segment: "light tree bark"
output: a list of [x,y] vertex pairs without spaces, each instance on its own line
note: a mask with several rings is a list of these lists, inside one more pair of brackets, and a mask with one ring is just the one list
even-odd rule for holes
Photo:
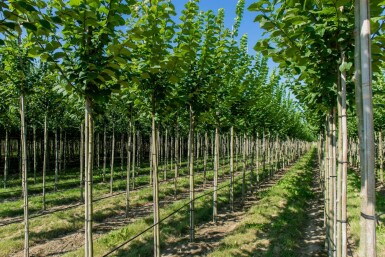
[[189,142],[189,172],[190,198],[190,206],[189,204],[190,212],[190,242],[193,242],[195,237],[194,232],[195,227],[194,208],[194,177],[194,133],[195,119],[194,115],[191,104],[190,107],[190,121]]
[[27,257],[29,256],[29,224],[28,201],[28,188],[27,165],[27,139],[26,141],[27,132],[26,130],[27,128],[25,120],[25,105],[24,92],[22,91],[20,95],[20,115],[21,121],[21,147],[22,169],[22,180],[23,198],[24,202],[23,206],[24,212],[24,256]]
[[81,123],[80,134],[80,173],[80,201],[83,202],[84,202],[83,190],[84,176],[84,142],[85,144],[84,135],[85,135],[84,126],[83,122]]
[[37,163],[37,150],[36,133],[36,126],[33,126],[33,162],[34,178],[34,182],[36,185],[36,179]]
[[92,192],[93,176],[92,164],[93,158],[93,127],[92,106],[90,98],[86,98],[85,109],[85,257],[92,257],[93,255],[92,221],[93,213],[93,208],[92,201],[93,196]]
[[47,113],[45,113],[44,120],[44,147],[43,160],[43,164],[42,185],[43,189],[42,187],[43,192],[42,194],[43,208],[43,212],[46,208],[46,203],[45,199],[46,195],[45,189],[46,185],[46,170],[48,158],[48,138],[47,119]]
[[218,187],[218,179],[219,159],[219,130],[218,125],[215,130],[215,141],[214,160],[214,184],[213,191],[214,189],[213,196],[213,221],[216,222],[217,217],[218,197],[217,191]]
[[[348,137],[347,133],[346,90],[346,71],[342,71],[340,75],[338,94],[339,133],[338,140],[339,151],[338,160],[338,182],[337,189],[338,187],[337,196],[338,201],[337,216],[337,257],[347,257],[347,212],[346,208],[347,198],[347,173]],[[342,52],[342,62],[345,63],[345,56]]]
[[59,159],[58,161],[59,156],[58,143],[58,136],[57,127],[55,130],[55,177],[54,188],[55,192],[57,190],[58,176],[58,165]]
[[115,143],[115,128],[113,124],[112,142],[111,148],[111,152],[110,173],[110,195],[112,195],[113,191],[113,183],[114,169],[114,165]]
[[175,157],[175,167],[174,173],[175,171],[174,178],[174,196],[176,199],[177,191],[177,181],[179,174],[179,159],[178,161],[179,153],[179,131],[178,122],[176,126],[175,144],[175,153],[174,151]]
[[208,135],[206,130],[204,138],[204,155],[203,172],[204,172],[203,177],[203,187],[205,188],[207,180],[207,166],[208,150],[209,144],[208,139]]
[[382,128],[379,132],[378,136],[379,144],[378,142],[379,148],[379,160],[380,164],[379,175],[381,184],[384,185],[384,164],[383,147],[383,143]]
[[[130,121],[129,128],[130,128],[127,134],[127,162],[126,173],[127,171],[126,178],[126,218],[128,218],[129,212],[129,206],[130,188],[130,178],[131,156],[132,155],[131,150],[131,140],[132,128],[131,123]],[[133,136],[135,136],[134,133]]]
[[[135,186],[135,171],[136,165],[135,167],[136,161],[136,151],[137,138],[139,138],[139,133],[138,136],[136,135],[135,124],[135,122],[132,128],[132,133],[133,135],[132,139],[133,143],[132,156],[133,156],[132,161],[132,187],[134,190]],[[138,155],[139,157],[139,154]]]
[[232,125],[230,133],[230,202],[231,210],[233,213],[234,209],[234,128]]
[[372,78],[371,55],[370,13],[368,0],[360,0],[359,11],[360,42],[359,46],[360,50],[361,88],[362,98],[362,124],[363,130],[362,139],[360,142],[363,149],[363,154],[361,162],[363,163],[361,173],[361,195],[362,199],[361,210],[361,220],[364,219],[361,229],[365,231],[361,236],[360,240],[361,256],[370,257],[376,257],[376,231],[375,196],[375,162],[373,114],[372,91]]
[[155,100],[153,95],[152,98],[152,153],[152,166],[153,172],[152,170],[153,190],[153,204],[154,226],[154,257],[160,257],[160,238],[159,219],[160,221],[159,214],[159,199],[158,168],[158,164],[157,157],[158,159],[157,148],[157,132],[155,120]]
[[105,182],[106,165],[107,159],[107,140],[106,125],[104,127],[103,145],[103,156],[104,154],[103,159],[103,182]]
[[5,149],[4,166],[4,188],[6,188],[8,172],[8,163],[9,147],[9,134],[8,129],[6,129],[5,142]]
[[246,147],[246,143],[247,137],[246,139],[246,135],[244,132],[243,141],[243,158],[242,177],[242,201],[243,203],[245,199],[246,189],[246,151],[247,151]]

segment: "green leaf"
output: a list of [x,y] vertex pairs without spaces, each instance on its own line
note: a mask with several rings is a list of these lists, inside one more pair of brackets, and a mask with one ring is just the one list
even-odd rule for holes
[[70,0],[69,3],[70,6],[79,6],[81,4],[81,0]]
[[28,11],[33,12],[38,12],[33,6],[29,4],[24,1],[17,1],[17,5],[18,4],[23,8]]
[[33,23],[29,22],[25,22],[21,24],[26,28],[26,29],[34,31],[37,31],[37,28]]
[[64,52],[56,52],[55,54],[54,52],[53,58],[56,59],[60,59],[66,56]]
[[149,79],[150,77],[150,75],[148,73],[144,72],[141,74],[141,77],[144,79]]
[[50,24],[47,20],[41,19],[40,18],[39,22],[43,27],[49,30],[51,29],[51,25]]
[[341,64],[339,68],[339,69],[341,72],[348,71],[351,69],[352,65],[352,63],[350,62],[345,62]]

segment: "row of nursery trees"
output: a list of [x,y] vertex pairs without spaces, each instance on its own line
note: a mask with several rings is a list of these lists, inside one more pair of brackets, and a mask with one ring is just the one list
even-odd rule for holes
[[[224,27],[224,10],[201,12],[197,0],[188,1],[178,21],[171,1],[163,0],[135,1],[69,0],[36,0],[10,1],[0,2],[0,74],[1,78],[0,131],[3,138],[4,174],[4,187],[7,183],[8,175],[21,173],[24,200],[25,256],[29,255],[28,224],[28,176],[43,176],[43,194],[45,173],[54,171],[55,181],[60,170],[71,164],[71,156],[80,155],[80,181],[82,189],[84,181],[85,225],[85,256],[93,256],[92,227],[93,167],[100,164],[99,157],[103,156],[103,172],[106,173],[106,157],[110,155],[111,171],[110,182],[112,191],[115,145],[119,145],[120,161],[123,165],[125,150],[127,163],[136,161],[135,153],[139,151],[143,153],[137,162],[149,157],[152,175],[154,210],[154,256],[160,256],[158,178],[159,149],[166,149],[167,145],[175,145],[174,156],[183,145],[187,145],[177,159],[188,155],[190,186],[190,200],[194,199],[194,159],[199,152],[194,150],[194,144],[210,139],[214,146],[214,173],[217,178],[219,143],[219,135],[227,133],[231,159],[234,155],[234,137],[245,146],[246,139],[281,142],[294,139],[312,140],[312,133],[302,115],[302,110],[293,102],[280,82],[283,74],[268,70],[266,57],[248,55],[247,36],[239,37],[238,32],[242,17],[245,1],[239,0],[236,11],[237,15],[232,30]],[[194,228],[194,201],[190,202],[190,226]],[[127,165],[127,181],[130,177],[130,165]],[[190,238],[194,240],[194,233],[192,228]],[[127,183],[127,202],[130,183]],[[171,150],[164,150],[164,158]],[[134,150],[139,145],[146,149]],[[48,171],[48,163],[54,163]],[[217,182],[214,177],[214,193]],[[167,143],[172,137],[173,143]]]
[[348,145],[352,146],[351,151],[355,152],[355,143],[360,142],[357,151],[359,158],[349,158],[360,161],[361,183],[361,209],[359,253],[361,257],[376,257],[376,222],[377,218],[375,210],[375,130],[377,134],[380,166],[379,180],[383,184],[383,136],[382,131],[385,123],[384,108],[384,49],[385,45],[384,28],[384,2],[359,0],[315,1],[272,1],[262,0],[249,6],[249,10],[258,12],[256,19],[269,36],[257,43],[255,49],[261,51],[264,56],[268,56],[280,64],[280,68],[293,74],[292,83],[288,84],[304,107],[308,120],[319,128],[320,167],[325,199],[325,225],[327,232],[327,247],[329,256],[347,256],[347,222],[346,201],[348,158]]

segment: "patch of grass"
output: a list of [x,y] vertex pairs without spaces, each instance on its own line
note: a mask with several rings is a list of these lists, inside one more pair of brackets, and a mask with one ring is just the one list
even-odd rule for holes
[[[352,241],[349,243],[352,243],[354,247],[350,250],[358,251],[360,232],[360,189],[361,183],[360,178],[353,170],[349,169],[348,172],[347,205],[347,209],[349,224],[349,228],[350,234]],[[379,224],[376,229],[377,245],[377,257],[385,257],[385,216],[383,215],[380,220]],[[385,190],[383,187],[382,190],[376,193],[376,213],[385,213]]]

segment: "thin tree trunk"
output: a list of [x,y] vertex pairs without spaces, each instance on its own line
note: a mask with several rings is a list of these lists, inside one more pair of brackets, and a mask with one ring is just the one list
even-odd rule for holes
[[4,166],[4,187],[5,189],[7,184],[8,168],[8,162],[9,148],[8,143],[9,145],[9,138],[8,129],[6,129],[5,142],[5,149]]
[[111,164],[110,171],[110,193],[112,196],[113,190],[113,185],[114,167],[114,162],[115,144],[115,129],[113,124],[112,142],[111,149],[111,161],[110,166]]
[[[133,139],[133,148],[132,153],[133,157],[132,168],[132,187],[134,190],[135,186],[135,168],[136,154],[137,150],[136,149],[136,142],[138,141],[135,139],[140,137],[138,136],[137,138],[135,129],[135,125],[134,123],[132,130],[133,136],[132,141]],[[139,157],[139,154],[138,155]]]
[[153,177],[152,175],[153,183],[153,204],[154,226],[154,257],[160,257],[160,240],[159,217],[159,196],[158,173],[157,150],[157,132],[155,120],[155,100],[153,95],[152,97],[152,152],[152,165],[153,173],[152,171]]
[[121,176],[123,179],[124,163],[124,133],[122,133],[121,137],[120,150],[121,170]]
[[365,235],[364,248],[366,248],[364,256],[367,257],[376,257],[376,239],[375,188],[375,156],[374,137],[373,114],[372,91],[371,43],[370,22],[369,0],[361,0],[360,3],[360,47],[361,77],[363,121],[363,140],[361,141],[364,151],[363,169],[361,171],[361,176],[363,185],[361,188],[362,203],[361,210],[361,217],[367,221],[365,226],[366,230]]
[[81,124],[80,135],[80,173],[80,201],[83,202],[84,202],[83,191],[84,175],[84,145],[85,141],[84,138],[85,134],[83,121]]
[[217,190],[218,188],[218,179],[219,159],[219,130],[218,126],[216,126],[215,133],[215,141],[214,160],[214,186],[213,191],[214,189],[213,196],[213,221],[216,222],[217,218],[218,198]]
[[189,145],[190,143],[189,150],[190,150],[189,155],[190,159],[189,162],[190,188],[190,238],[190,242],[193,242],[195,237],[194,232],[195,225],[194,212],[194,181],[194,133],[195,119],[194,115],[191,104],[190,107],[190,118]]
[[37,155],[36,150],[37,152],[36,134],[36,126],[33,126],[33,158],[34,180],[35,185],[36,183],[36,179],[37,163]]
[[[130,176],[131,158],[131,135],[132,131],[131,126],[131,121],[129,127],[130,129],[127,134],[127,165],[126,169],[127,167],[126,173],[127,171],[126,178],[126,218],[128,218],[129,212],[129,205],[130,187]],[[135,136],[134,133],[133,136]]]
[[167,128],[165,134],[164,148],[165,152],[164,155],[164,180],[167,180],[167,168],[168,162],[167,164],[168,158],[168,132]]
[[106,165],[107,161],[107,140],[106,125],[104,127],[104,133],[103,144],[104,148],[103,153],[104,154],[103,159],[103,182],[105,182]]
[[206,130],[205,135],[204,141],[205,139],[204,148],[204,173],[203,177],[204,175],[203,182],[203,188],[205,188],[207,180],[207,166],[208,150],[209,144],[208,139],[208,135]]
[[96,140],[97,141],[96,144],[97,158],[97,162],[96,162],[97,164],[98,174],[100,174],[100,135],[101,134],[97,133]]
[[86,98],[85,109],[85,257],[93,257],[93,249],[92,226],[93,209],[92,202],[92,186],[93,182],[92,180],[93,176],[92,172],[93,142],[93,127],[92,110],[90,98]]
[[60,174],[62,170],[62,166],[63,150],[63,140],[62,129],[60,126],[59,143],[59,167],[58,165],[59,169],[58,168]]
[[27,257],[29,256],[29,225],[28,202],[28,188],[27,165],[27,140],[26,142],[27,130],[26,132],[27,127],[25,121],[25,103],[24,94],[22,91],[20,97],[20,101],[21,135],[21,145],[22,167],[22,184],[24,204],[24,229],[25,227],[24,234],[24,256]]
[[242,201],[243,203],[245,199],[246,189],[246,135],[244,132],[243,147],[243,159],[242,176]]
[[[337,240],[337,257],[347,257],[347,220],[346,205],[347,197],[346,193],[347,187],[347,152],[348,146],[347,129],[346,106],[346,72],[342,70],[338,93],[339,94],[338,98],[339,128],[339,147],[338,180],[338,189],[337,196],[339,207],[337,213]],[[342,53],[342,62],[345,63],[345,57]]]
[[64,143],[63,152],[63,170],[65,175],[66,173],[66,160],[67,150],[65,149],[69,148],[66,146],[68,145],[67,142],[67,134],[65,130],[64,133],[64,138],[63,145]]
[[46,210],[46,203],[45,199],[46,195],[45,189],[46,179],[46,170],[48,158],[48,138],[47,119],[47,113],[45,113],[44,120],[44,145],[43,164],[43,175],[42,173],[43,193],[42,197],[43,199],[43,211]]
[[179,133],[178,122],[176,126],[175,144],[175,153],[174,151],[175,157],[175,166],[174,183],[174,196],[176,199],[177,191],[177,180],[179,173],[179,169],[178,171],[179,165],[179,159],[178,161],[179,153]]
[[341,104],[342,109],[341,112],[341,126],[342,134],[341,132],[342,140],[342,176],[341,201],[342,208],[341,212],[342,234],[342,257],[347,257],[347,180],[348,158],[348,134],[347,121],[346,98],[346,72],[343,72],[341,79],[341,91],[342,95]]
[[230,200],[231,212],[235,211],[234,210],[234,128],[232,125],[230,135]]
[[56,128],[55,131],[55,177],[54,188],[55,192],[57,190],[58,174],[58,160],[59,156],[58,151],[58,133]]
[[382,128],[379,132],[378,136],[379,144],[379,160],[380,164],[379,175],[381,184],[384,185],[384,166],[383,149],[382,131]]

